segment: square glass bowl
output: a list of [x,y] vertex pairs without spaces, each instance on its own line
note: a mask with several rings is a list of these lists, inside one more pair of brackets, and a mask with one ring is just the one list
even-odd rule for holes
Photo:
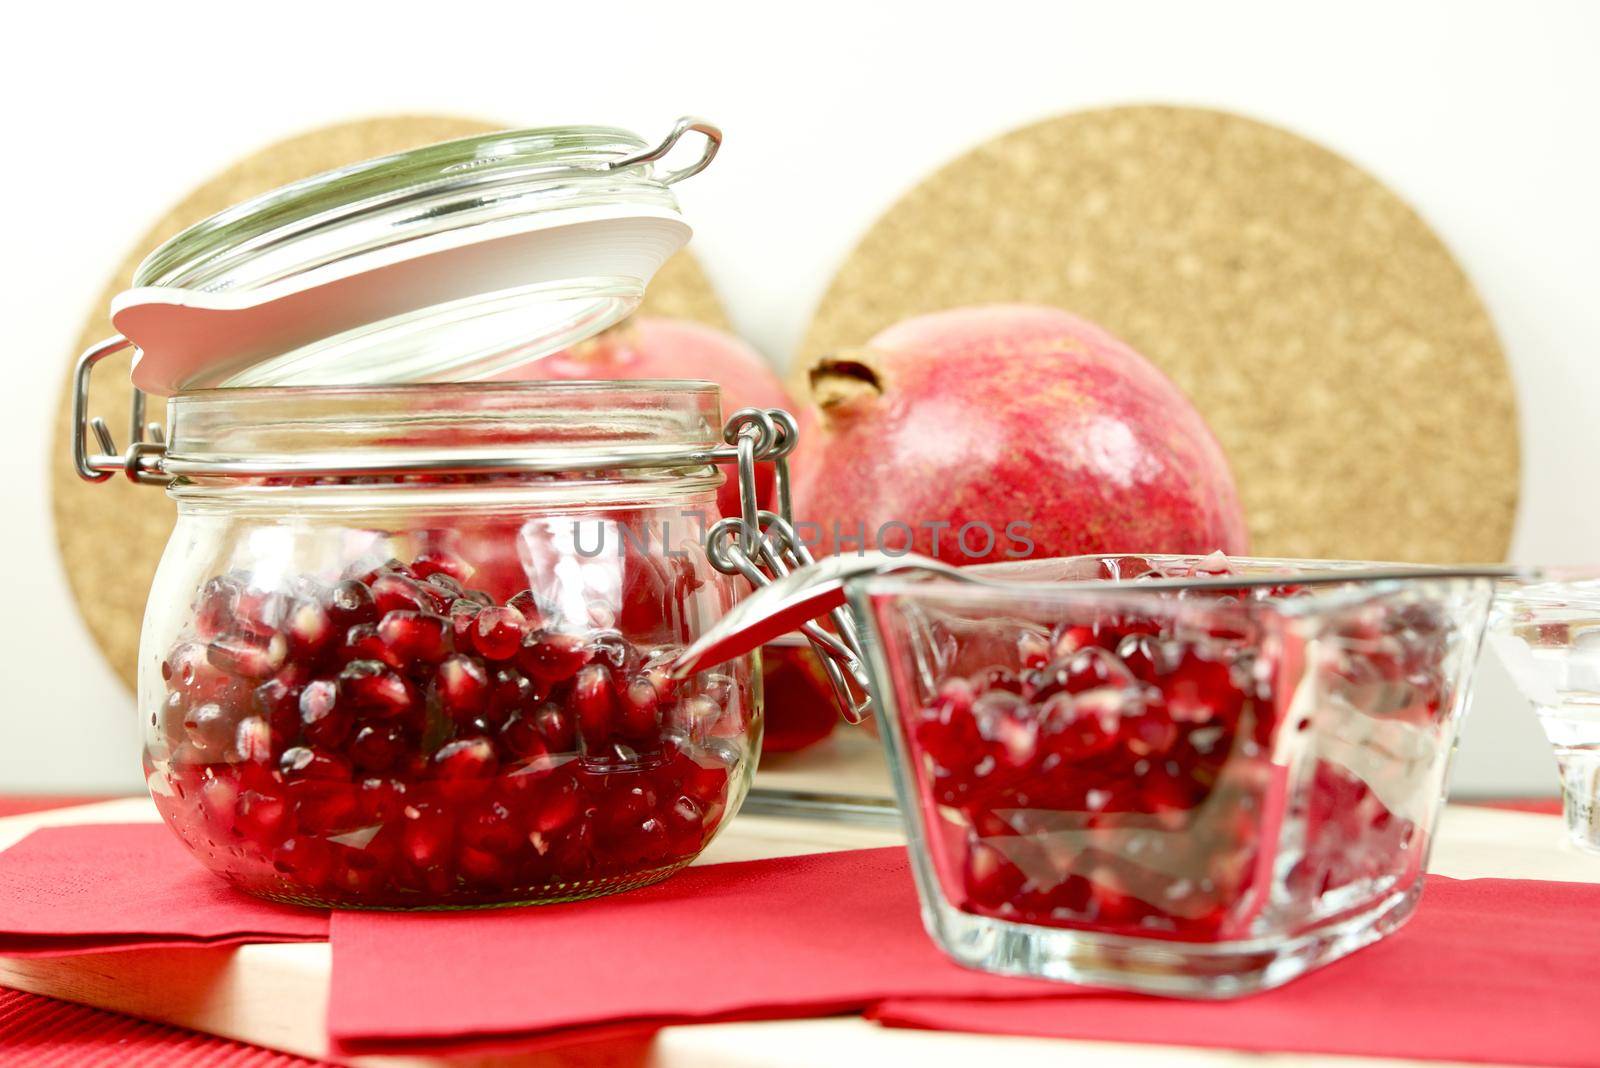
[[1378,939],[1404,922],[1415,908],[1471,678],[1495,589],[1483,574],[1308,561],[1119,556],[1030,562],[968,570],[998,584],[924,574],[875,574],[844,584],[865,640],[868,672],[907,825],[925,924],[935,941],[956,961],[987,970],[1176,996],[1230,997],[1276,986]]

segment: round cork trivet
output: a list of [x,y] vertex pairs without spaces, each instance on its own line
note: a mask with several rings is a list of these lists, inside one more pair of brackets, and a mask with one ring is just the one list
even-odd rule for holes
[[[93,638],[116,671],[132,687],[135,681],[140,625],[151,580],[173,524],[175,507],[158,487],[136,485],[119,476],[101,484],[83,483],[74,473],[68,452],[71,365],[78,352],[113,333],[107,309],[112,296],[129,286],[135,267],[152,249],[181,230],[233,204],[282,185],[339,166],[432,143],[501,129],[501,124],[455,117],[395,116],[329,126],[274,144],[226,169],[182,199],[136,244],[105,286],[68,357],[52,442],[50,479],[56,534],[72,593]],[[648,289],[642,313],[695,319],[726,330],[728,321],[712,288],[694,259],[685,251],[666,263]],[[93,381],[90,412],[105,417],[124,448],[131,387],[126,362],[115,358],[100,368]],[[150,419],[162,418],[161,403],[151,404]]]
[[796,362],[798,394],[812,357],[864,344],[878,330],[906,316],[969,304],[1018,301],[1060,306],[1103,324],[1157,364],[1188,394],[1215,430],[1238,478],[1255,554],[1280,556],[1442,562],[1502,560],[1508,547],[1519,488],[1519,444],[1512,382],[1493,325],[1472,285],[1440,239],[1410,207],[1375,178],[1326,149],[1289,132],[1235,115],[1192,108],[1138,105],[1064,115],[1003,135],[944,166],[892,206],[855,248],[822,299]]

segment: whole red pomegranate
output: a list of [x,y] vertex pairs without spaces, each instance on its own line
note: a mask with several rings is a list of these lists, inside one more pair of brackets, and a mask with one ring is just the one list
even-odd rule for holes
[[808,372],[815,411],[796,455],[795,511],[804,537],[815,538],[819,554],[878,546],[891,551],[908,548],[956,564],[1096,552],[1241,553],[1246,547],[1246,527],[1226,458],[1203,419],[1173,383],[1129,346],[1096,325],[1059,309],[1024,305],[993,305],[958,309],[911,318],[879,333],[865,348],[821,359]]
[[[697,379],[714,382],[721,387],[724,418],[744,407],[781,408],[793,412],[795,405],[772,368],[759,353],[738,338],[699,323],[668,318],[636,317],[563,351],[544,357],[501,377],[518,381],[584,380]],[[739,514],[737,481],[731,468],[717,498],[720,512],[730,516]],[[763,507],[769,507],[773,476],[770,464],[758,467],[758,495]]]

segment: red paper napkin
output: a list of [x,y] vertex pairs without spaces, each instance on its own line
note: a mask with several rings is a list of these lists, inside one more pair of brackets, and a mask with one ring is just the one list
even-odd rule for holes
[[1390,939],[1278,990],[1230,1003],[1182,1002],[1001,978],[958,968],[939,954],[922,930],[904,850],[882,849],[693,868],[658,887],[594,901],[539,908],[447,914],[336,913],[332,924],[333,976],[329,1013],[330,1036],[344,1052],[391,1052],[423,1044],[443,1050],[533,1042],[545,1046],[632,1034],[675,1023],[825,1015],[865,1009],[886,1024],[935,1028],[1247,1049],[1559,1064],[1600,1064],[1591,1004],[1600,972],[1600,885],[1431,878],[1418,916]]
[[894,998],[882,1002],[868,1014],[889,1025],[973,1032],[1361,1056],[1572,1066],[1600,1065],[1600,1026],[1593,1008],[1600,977],[1600,885],[1496,879],[1458,881],[1430,877],[1421,906],[1406,926],[1390,938],[1274,991],[1237,1001],[1209,1003],[1094,993],[1031,1001],[990,1001]]
[[219,946],[253,942],[320,941],[328,938],[328,920],[325,912],[269,903],[242,893],[201,867],[163,824],[105,824],[48,828],[36,831],[0,855],[0,954],[16,956],[51,956],[139,948]]
[[553,1044],[638,1032],[673,1023],[828,1015],[859,1010],[890,993],[930,996],[1045,996],[1059,993],[1059,985],[988,976],[950,964],[924,934],[903,848],[898,847],[689,868],[656,887],[586,902],[519,909],[454,913],[334,913],[332,926],[333,968],[328,1030],[340,1050],[355,1053],[413,1049],[418,1041],[453,1050],[531,1039]]

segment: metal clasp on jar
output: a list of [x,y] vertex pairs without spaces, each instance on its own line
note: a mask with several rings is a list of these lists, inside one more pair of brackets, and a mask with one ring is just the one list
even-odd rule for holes
[[[792,515],[787,458],[799,440],[794,418],[783,410],[748,408],[735,412],[724,425],[722,445],[642,458],[595,449],[578,460],[564,457],[559,471],[598,470],[624,465],[670,467],[734,464],[740,492],[741,515],[722,519],[706,530],[705,547],[710,563],[723,573],[740,575],[761,588],[815,562],[796,532]],[[74,376],[72,452],[75,469],[84,480],[101,483],[120,471],[138,483],[165,486],[182,474],[293,476],[308,473],[297,469],[272,470],[257,464],[209,463],[200,471],[196,465],[168,461],[162,425],[145,422],[147,396],[135,387],[130,407],[130,446],[120,452],[105,420],[87,414],[92,371],[102,360],[133,346],[120,335],[95,345],[79,357]],[[846,721],[858,724],[869,712],[865,670],[857,627],[843,607],[831,611],[832,631],[809,619],[800,628],[818,654]],[[538,473],[541,467],[524,455],[509,453],[502,456],[474,457],[465,474]],[[465,473],[450,458],[414,457],[386,466],[386,474],[444,474]],[[762,462],[774,463],[777,512],[759,508],[755,469]],[[100,450],[90,451],[90,434]]]

